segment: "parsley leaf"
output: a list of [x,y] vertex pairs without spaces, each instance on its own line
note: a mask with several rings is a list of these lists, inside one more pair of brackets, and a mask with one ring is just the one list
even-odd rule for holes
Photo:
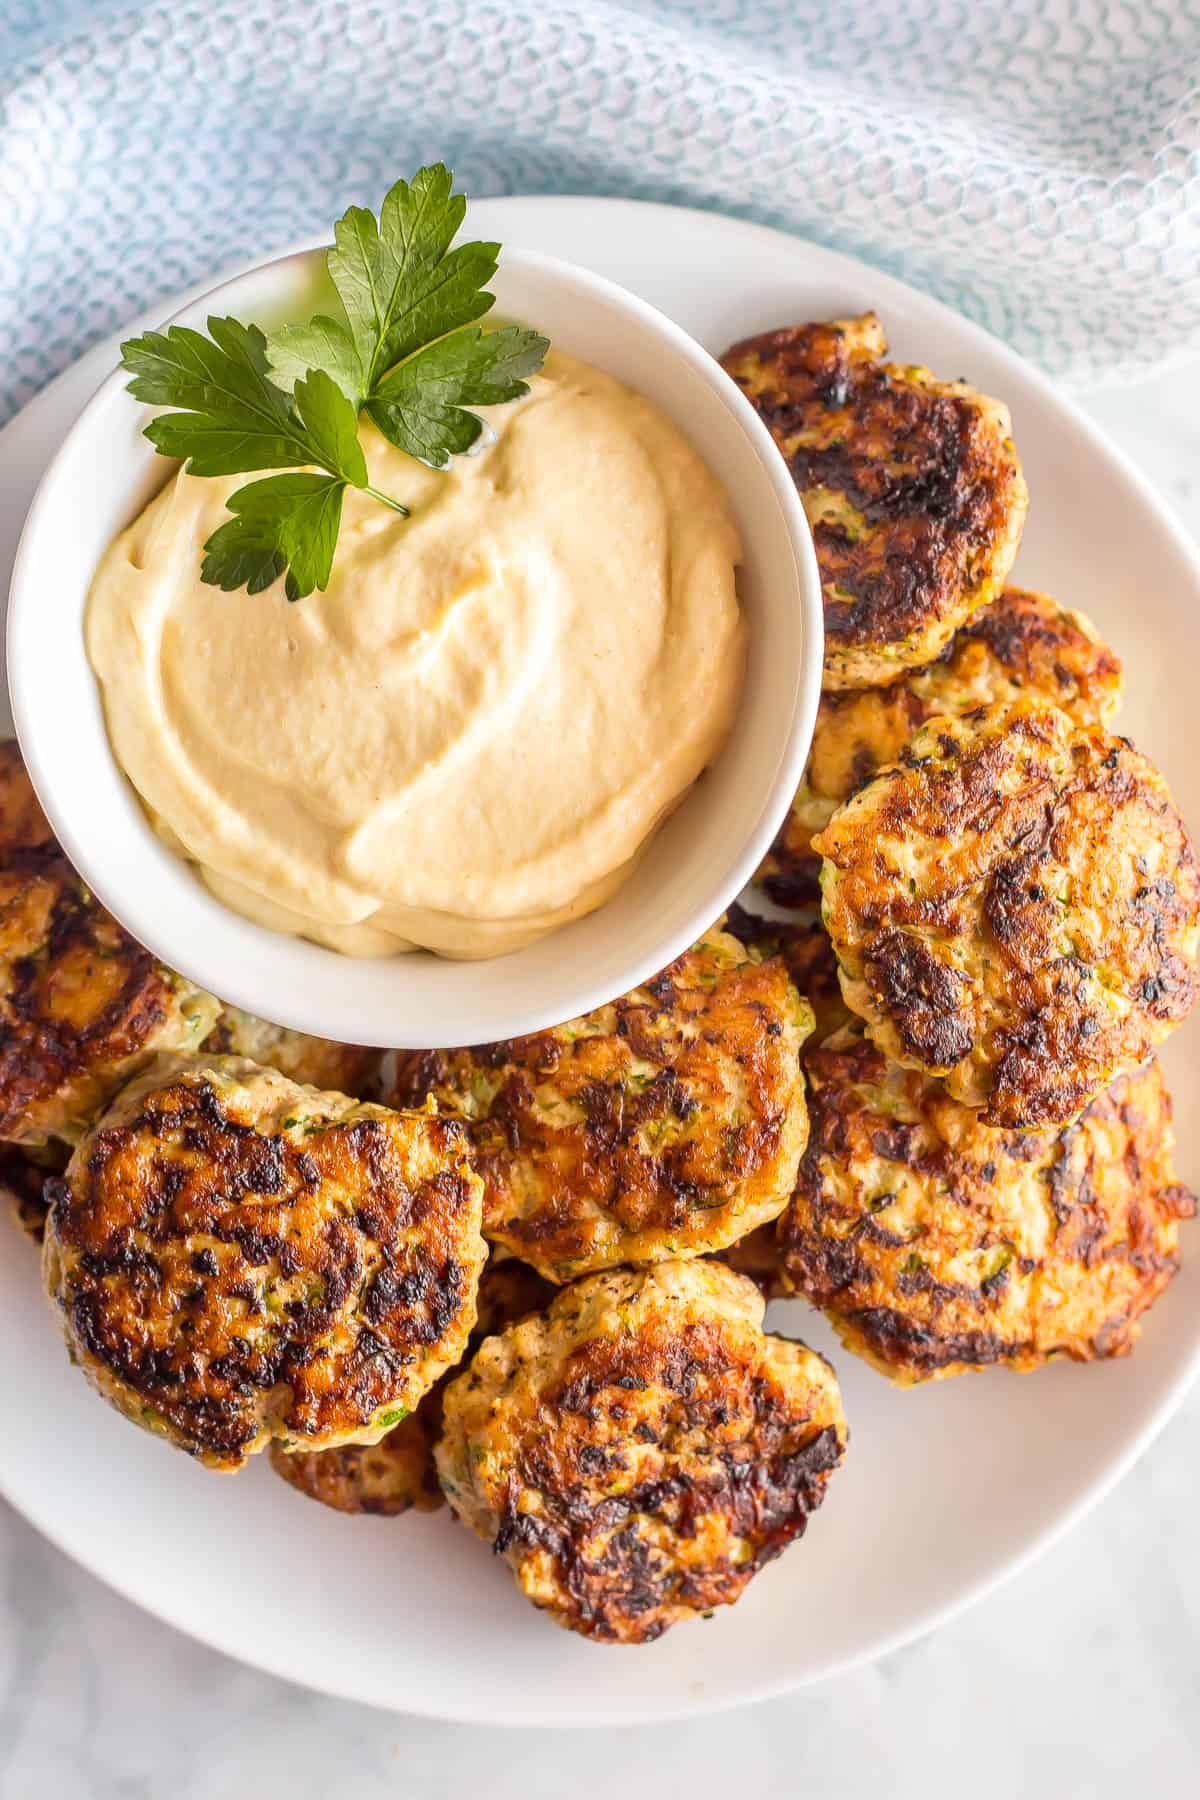
[[345,483],[326,475],[296,471],[268,477],[236,490],[227,503],[234,516],[207,539],[201,574],[204,581],[230,592],[244,586],[250,594],[260,593],[286,571],[285,593],[290,601],[328,585],[340,523]]
[[301,421],[286,396],[270,381],[264,333],[235,319],[208,319],[209,337],[187,327],[171,326],[165,333],[149,332],[122,345],[123,366],[135,376],[128,388],[135,399],[180,409],[151,421],[144,433],[162,454],[189,459],[189,471],[199,476],[215,476],[261,469],[299,466],[315,459]]
[[289,391],[310,370],[321,369],[333,379],[357,410],[365,391],[367,378],[357,348],[346,325],[325,315],[318,315],[306,323],[283,326],[268,338],[268,354],[273,378]]
[[[320,464],[329,474],[302,472],[272,476],[237,490],[227,502],[233,517],[206,541],[201,579],[229,591],[244,585],[251,594],[264,590],[286,570],[285,596],[293,601],[328,585],[341,519],[344,491],[348,485],[367,489],[367,466],[357,435],[357,410],[325,371],[314,370],[295,385],[295,408],[305,432],[306,462]],[[390,500],[393,509],[407,516],[407,509]]]
[[477,329],[462,330],[426,346],[385,376],[367,405],[367,412],[384,436],[410,455],[436,469],[447,467],[452,455],[464,453],[478,440],[484,421],[465,408],[470,405],[490,405],[508,401],[528,392],[524,377],[540,369],[549,341],[534,331],[512,326],[485,335]]
[[494,296],[481,291],[498,267],[498,243],[468,243],[451,252],[450,246],[465,216],[466,198],[452,193],[452,175],[443,163],[420,170],[411,183],[398,180],[385,196],[378,224],[366,209],[351,207],[335,225],[335,246],[328,256],[328,269],[346,312],[350,330],[367,375],[366,392],[389,367],[433,339],[480,318],[494,303]]
[[164,334],[150,333],[123,346],[124,365],[136,373],[130,388],[136,398],[181,409],[152,420],[144,432],[162,454],[183,458],[190,473],[207,477],[263,469],[316,467],[326,473],[273,477],[236,491],[227,504],[235,517],[206,540],[201,578],[228,591],[245,585],[250,593],[260,592],[287,569],[287,596],[294,600],[328,584],[346,485],[367,489],[367,465],[357,434],[357,409],[327,373],[314,369],[297,382],[291,402],[267,377],[266,338],[257,328],[229,319],[209,318],[209,338],[187,328],[173,326]]
[[357,433],[357,411],[333,379],[322,370],[314,370],[295,386],[295,405],[306,432],[306,443],[313,451],[304,459],[338,474],[345,482],[357,487],[367,487],[367,464]]
[[337,223],[328,265],[344,316],[321,315],[268,334],[230,318],[209,318],[207,335],[179,325],[122,344],[131,395],[147,404],[173,409],[147,424],[145,434],[161,454],[182,459],[192,476],[218,476],[260,470],[305,472],[272,476],[236,491],[227,502],[232,517],[206,541],[201,579],[223,589],[259,593],[285,573],[289,600],[328,586],[347,486],[357,487],[405,517],[408,509],[372,488],[357,431],[358,415],[364,408],[385,439],[435,470],[476,443],[483,425],[469,407],[504,403],[528,392],[526,377],[540,369],[548,344],[538,333],[514,326],[487,333],[469,328],[495,304],[485,285],[497,268],[499,245],[485,241],[451,247],[467,207],[446,166],[437,163],[389,189],[377,220],[368,210],[352,206]]
[[497,268],[499,247],[496,243],[468,243],[451,252],[450,245],[465,216],[465,197],[452,194],[452,175],[442,164],[420,170],[411,183],[399,180],[385,196],[378,223],[368,210],[352,206],[334,226],[335,242],[326,262],[345,315],[343,320],[320,315],[305,326],[285,326],[270,336],[268,354],[275,377],[286,386],[307,368],[322,367],[354,401],[365,399],[389,367],[431,341],[481,317],[494,303],[494,297],[482,290]]
[[366,209],[351,207],[337,223],[327,266],[344,311],[344,321],[323,314],[304,326],[283,328],[268,339],[268,358],[276,379],[286,383],[307,369],[322,368],[356,404],[362,404],[383,436],[398,448],[437,470],[477,442],[483,424],[464,407],[506,402],[528,392],[523,378],[539,370],[549,342],[535,333],[511,327],[492,333],[464,329],[492,307],[495,297],[482,289],[496,270],[499,245],[486,241],[450,248],[465,213],[465,200],[452,192],[452,174],[441,164],[420,170],[411,183],[399,180],[385,196],[378,222]]

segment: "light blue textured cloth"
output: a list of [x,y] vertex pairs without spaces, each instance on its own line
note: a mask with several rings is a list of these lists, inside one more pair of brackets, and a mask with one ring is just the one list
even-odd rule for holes
[[157,0],[0,0],[0,421],[86,346],[143,307],[220,268],[324,229],[350,200],[376,203],[389,179],[442,156],[471,195],[546,191],[626,194],[714,207],[773,223],[858,254],[938,294],[1069,380],[1128,376],[1200,348],[1200,0],[573,0],[214,0],[206,5]]

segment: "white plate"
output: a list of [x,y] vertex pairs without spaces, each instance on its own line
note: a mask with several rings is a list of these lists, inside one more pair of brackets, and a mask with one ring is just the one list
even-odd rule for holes
[[[446,1516],[356,1521],[322,1511],[257,1466],[234,1481],[216,1477],[131,1429],[95,1399],[70,1369],[37,1286],[32,1252],[11,1236],[0,1282],[0,1488],[55,1543],[132,1600],[221,1650],[318,1689],[398,1710],[482,1723],[603,1724],[671,1718],[778,1693],[898,1646],[941,1621],[1043,1549],[1119,1477],[1164,1422],[1200,1365],[1200,1249],[1149,1320],[1135,1356],[1089,1369],[1058,1365],[1029,1378],[996,1372],[900,1394],[838,1348],[819,1318],[797,1303],[773,1309],[773,1322],[831,1354],[841,1375],[852,1435],[850,1453],[806,1539],[758,1579],[739,1606],[639,1651],[597,1647],[556,1631],[517,1597],[505,1568]],[[1191,673],[1200,658],[1200,563],[1143,480],[1045,380],[978,329],[901,284],[820,248],[738,221],[628,202],[551,199],[476,202],[470,215],[477,230],[598,269],[658,305],[713,349],[759,329],[807,317],[878,308],[899,357],[968,378],[1009,402],[1033,500],[1017,575],[1090,612],[1126,660],[1129,691],[1122,726],[1165,766],[1186,816],[1200,826],[1200,720]],[[0,586],[28,495],[60,436],[114,360],[114,339],[49,388],[0,437]],[[1199,1178],[1200,1073],[1193,1024],[1172,1042],[1165,1059],[1176,1095],[1183,1178]]]

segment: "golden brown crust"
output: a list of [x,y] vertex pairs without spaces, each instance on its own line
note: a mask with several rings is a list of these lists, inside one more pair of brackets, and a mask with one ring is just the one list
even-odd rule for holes
[[127,1415],[217,1468],[235,1468],[274,1436],[320,1448],[376,1439],[462,1356],[475,1315],[475,1296],[485,1252],[479,1230],[483,1188],[470,1167],[462,1127],[424,1114],[397,1114],[300,1086],[245,1061],[164,1058],[128,1087],[75,1153],[62,1180],[51,1183],[44,1263],[48,1292],[60,1308],[69,1346],[95,1386]]
[[560,1293],[547,1312],[486,1341],[467,1370],[448,1385],[437,1466],[453,1510],[511,1564],[522,1592],[561,1625],[590,1638],[622,1643],[648,1643],[676,1622],[734,1602],[757,1571],[800,1536],[845,1448],[845,1424],[834,1374],[811,1350],[762,1333],[763,1301],[752,1285],[718,1263],[693,1261],[593,1276]]
[[814,1016],[814,1026],[801,1051],[802,1060],[810,1049],[851,1021],[854,1016],[844,1002],[839,981],[837,958],[821,920],[818,904],[783,921],[753,914],[736,903],[727,912],[724,929],[742,943],[757,961],[781,958],[798,993],[806,1000]]
[[914,732],[934,714],[960,717],[982,705],[1036,697],[1058,706],[1080,725],[1111,723],[1121,695],[1121,665],[1086,618],[1059,606],[1047,596],[1010,587],[959,630],[939,659],[885,688],[822,694],[807,767],[788,815],[757,877],[770,898],[782,906],[806,906],[818,892],[820,860],[812,851],[812,838],[850,795],[901,754]]
[[484,1268],[479,1285],[476,1322],[471,1335],[472,1349],[485,1338],[500,1332],[532,1314],[543,1310],[550,1304],[558,1290],[535,1270],[513,1258],[490,1256]]
[[532,1036],[471,1050],[401,1055],[393,1098],[409,1105],[431,1093],[443,1110],[469,1121],[477,1167],[485,1182],[485,1234],[556,1282],[611,1265],[714,1251],[776,1215],[786,1201],[806,1132],[799,1050],[812,1022],[779,960],[758,964],[727,934],[713,932],[643,987],[584,1018]]
[[761,1227],[717,1254],[717,1259],[731,1269],[753,1282],[766,1300],[785,1297],[791,1290],[784,1284],[781,1273],[777,1221]]
[[380,1051],[316,1037],[269,1023],[239,1009],[222,1003],[216,1023],[202,1045],[205,1055],[236,1055],[273,1068],[297,1083],[360,1098],[371,1097],[375,1089],[381,1057]]
[[39,848],[49,848],[60,854],[54,835],[37,799],[16,742],[6,740],[0,743],[0,862],[6,862],[11,852],[31,852]]
[[944,1075],[952,1096],[982,1110],[983,1123],[1006,1128],[1068,1123],[1119,1074],[1139,1066],[1190,1010],[1200,990],[1200,878],[1195,853],[1160,773],[1124,739],[1075,725],[1063,712],[1027,702],[927,722],[899,759],[847,802],[813,843],[823,856],[824,914],[840,960],[844,995],[884,1052],[905,1065]]
[[0,744],[0,1139],[33,1146],[58,1136],[74,1143],[119,1087],[160,1051],[195,1048],[210,1027],[219,1003],[163,967],[100,907],[62,855],[39,808],[15,744]]
[[53,1153],[59,1145],[30,1152],[19,1146],[4,1144],[0,1146],[0,1190],[11,1205],[15,1221],[26,1234],[38,1244],[42,1241],[48,1206],[45,1190],[46,1181],[54,1174],[61,1172],[66,1162],[65,1145],[61,1161]]
[[437,1419],[429,1420],[431,1394],[418,1404],[418,1408],[373,1445],[356,1444],[315,1452],[285,1452],[278,1443],[270,1446],[271,1469],[297,1491],[331,1509],[352,1515],[399,1516],[410,1510],[435,1511],[444,1503],[434,1467],[431,1429],[436,1429]]
[[778,1223],[776,1243],[783,1286],[826,1310],[845,1344],[893,1379],[907,1383],[1002,1363],[1027,1371],[1058,1355],[1084,1361],[1126,1354],[1138,1334],[1138,1319],[1165,1288],[1178,1265],[1178,1222],[1195,1212],[1195,1197],[1174,1181],[1170,1101],[1156,1061],[1114,1082],[1071,1127],[1044,1132],[997,1132],[949,1097],[938,1082],[887,1061],[874,1045],[848,1032],[810,1055],[812,1132],[793,1200]]
[[878,317],[870,312],[859,318],[818,322],[768,332],[734,345],[720,360],[761,415],[787,462],[811,523],[825,599],[825,687],[850,688],[888,684],[909,667],[931,661],[970,614],[993,599],[1015,558],[1028,501],[1006,407],[960,382],[938,382],[924,369],[884,363],[887,344]]
[[[441,1429],[442,1397],[448,1373],[419,1402],[415,1410],[374,1445],[352,1445],[317,1452],[287,1451],[277,1443],[270,1447],[271,1468],[298,1491],[321,1504],[348,1514],[399,1516],[409,1510],[434,1511],[444,1503],[434,1464],[434,1444]],[[477,1318],[469,1340],[468,1353],[488,1336],[546,1306],[556,1290],[532,1270],[515,1261],[488,1261],[481,1275],[477,1299]]]

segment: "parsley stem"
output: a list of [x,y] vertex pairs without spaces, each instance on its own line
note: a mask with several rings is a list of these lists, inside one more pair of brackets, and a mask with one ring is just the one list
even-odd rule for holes
[[403,517],[410,517],[410,510],[400,502],[389,497],[368,484],[366,484],[363,491],[379,502]]

